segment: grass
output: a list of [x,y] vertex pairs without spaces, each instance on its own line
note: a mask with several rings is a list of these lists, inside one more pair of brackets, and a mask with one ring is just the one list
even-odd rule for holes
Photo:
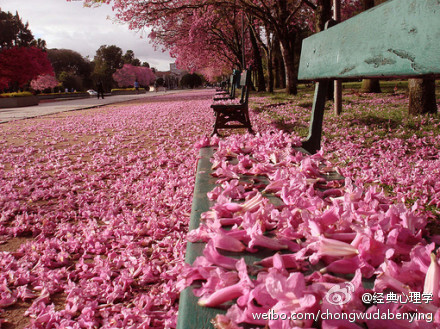
[[[361,87],[361,82],[347,82],[343,83],[343,114],[339,117],[334,115],[331,110],[333,103],[332,101],[327,102],[326,107],[325,122],[335,123],[335,120],[338,124],[359,125],[366,126],[376,130],[381,134],[381,130],[387,131],[387,135],[393,135],[393,130],[399,127],[403,128],[406,132],[405,136],[399,135],[399,139],[414,135],[421,137],[429,132],[440,134],[439,115],[407,116],[407,107],[406,96],[408,92],[408,81],[380,81],[382,94],[358,94]],[[314,86],[311,84],[299,84],[297,95],[289,95],[282,90],[276,90],[273,94],[267,93],[263,93],[253,94],[255,98],[263,98],[267,101],[263,106],[254,100],[253,107],[259,112],[266,111],[278,125],[282,125],[282,121],[289,118],[278,113],[277,106],[291,104],[291,114],[302,118],[308,122],[310,118],[310,113],[313,103]],[[376,110],[374,104],[375,99],[385,97],[389,97],[380,106],[381,110]],[[436,81],[436,93],[437,99],[440,99],[440,81]],[[302,136],[306,136],[307,130],[301,129],[296,132]],[[357,106],[362,107],[364,111],[361,111],[362,115],[360,118],[357,110]],[[309,111],[302,111],[305,109]]]
[[[343,109],[341,115],[335,115],[332,109],[333,101],[327,101],[324,117],[323,132],[323,140],[329,152],[328,157],[336,166],[349,168],[354,159],[358,162],[363,159],[346,157],[335,149],[335,145],[344,145],[345,141],[359,149],[360,154],[367,154],[370,148],[377,148],[384,140],[401,140],[406,149],[403,153],[409,156],[415,153],[421,147],[432,148],[427,155],[426,161],[436,161],[439,145],[436,141],[436,136],[440,135],[440,113],[415,116],[408,116],[408,81],[381,81],[382,94],[364,94],[360,93],[361,82],[351,82],[343,84]],[[313,102],[314,89],[313,85],[299,85],[297,96],[289,95],[279,89],[273,94],[265,93],[253,94],[251,101],[251,107],[257,109],[259,113],[267,116],[274,126],[289,133],[295,133],[303,138],[307,136]],[[440,209],[424,202],[424,209],[440,219]],[[395,187],[383,182],[379,184],[387,194],[392,194]],[[440,82],[436,81],[436,95],[439,106],[440,104]],[[407,203],[413,204],[415,200],[408,195]],[[387,175],[392,174],[395,169],[389,167]],[[368,155],[380,157],[380,153]],[[389,149],[390,154],[397,150]],[[368,159],[364,165],[369,166]],[[406,166],[413,166],[409,162]],[[410,175],[417,175],[415,171]],[[428,195],[428,201],[432,197]]]

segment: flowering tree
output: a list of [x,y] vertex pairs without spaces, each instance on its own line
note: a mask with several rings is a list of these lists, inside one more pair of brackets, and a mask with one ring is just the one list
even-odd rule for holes
[[0,52],[0,70],[1,74],[0,85],[2,89],[7,88],[12,84],[22,87],[27,83],[40,75],[54,75],[54,72],[45,52],[35,47],[12,47],[14,48],[7,49]]
[[47,74],[43,74],[45,75],[40,75],[36,78],[32,80],[30,85],[32,89],[37,90],[43,90],[48,88],[52,88],[56,87],[59,83],[55,77],[51,75]]
[[144,67],[134,66],[129,64],[125,64],[122,68],[117,70],[113,75],[113,79],[117,82],[118,86],[123,87],[133,86],[136,79],[139,83],[139,84],[144,86],[148,86],[154,82],[156,78],[152,70],[148,67]]
[[[200,28],[201,18],[206,17],[205,22],[218,13],[227,9],[232,12],[242,12],[259,19],[271,29],[276,36],[281,46],[287,77],[287,92],[296,93],[297,74],[295,69],[296,47],[299,31],[314,25],[315,16],[328,1],[291,0],[257,0],[253,1],[245,0],[230,1],[222,0],[212,0],[198,1],[194,0],[150,1],[141,1],[137,0],[119,1],[106,0],[99,3],[112,4],[117,18],[124,22],[128,22],[131,29],[142,29],[146,27],[151,28],[153,32],[150,36],[176,56],[181,64],[189,61],[184,58],[196,58],[195,63],[209,57],[225,57],[221,60],[228,59],[228,55],[220,51],[214,52],[210,51],[213,43],[206,42],[205,30]],[[241,35],[225,26],[218,25],[211,31],[218,36],[222,42],[223,49],[231,50],[223,34],[228,32],[233,33],[240,39]],[[170,25],[179,27],[196,33],[192,35],[188,33],[185,37],[170,43],[174,34],[169,32],[177,29],[170,29]],[[346,0],[341,3],[344,7],[360,1],[358,0]],[[94,0],[84,0],[86,5],[93,5],[98,2]],[[227,22],[224,15],[222,20],[216,21],[220,24]],[[197,14],[203,11],[203,15]],[[203,57],[199,53],[203,53]]]
[[[178,67],[193,72],[197,71],[203,74],[207,80],[212,81],[219,76],[230,73],[232,66],[241,67],[242,51],[241,25],[243,17],[238,9],[222,8],[215,9],[212,5],[201,8],[183,10],[173,14],[169,19],[161,21],[159,26],[155,27],[150,36],[157,47],[161,47],[170,51],[171,56],[175,57]],[[250,46],[247,36],[245,40],[246,58],[250,55]]]

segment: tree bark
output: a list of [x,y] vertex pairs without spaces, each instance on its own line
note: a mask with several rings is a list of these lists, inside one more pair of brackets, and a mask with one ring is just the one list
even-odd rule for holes
[[289,37],[280,38],[281,48],[284,64],[286,75],[286,91],[288,94],[295,95],[297,94],[297,74],[295,66],[295,43],[296,33],[291,32]]
[[257,90],[258,92],[262,92],[266,91],[264,72],[262,63],[262,59],[259,46],[258,45],[257,40],[255,36],[254,31],[251,27],[250,30],[250,39],[253,49],[253,53],[255,65],[255,67],[257,71]]
[[297,56],[295,52],[295,46],[297,39],[297,31],[290,24],[289,18],[290,14],[288,8],[289,0],[277,0],[275,9],[276,15],[280,24],[274,26],[274,32],[276,33],[279,40],[286,74],[286,92],[293,95],[297,95],[297,71],[296,62]]
[[[326,22],[330,20],[332,17],[332,0],[318,0],[317,3],[315,14],[315,28],[316,32],[320,32],[324,30]],[[329,100],[333,100],[334,98],[334,84],[330,83],[327,90],[327,99]]]
[[317,4],[317,8],[315,14],[315,28],[316,32],[318,32],[323,31],[325,27],[325,23],[332,18],[332,0],[318,0]]
[[437,108],[435,94],[435,80],[426,78],[426,79],[408,79],[409,95],[409,102],[408,115],[417,115],[431,113],[437,113]]
[[278,40],[274,40],[274,46],[273,57],[274,61],[275,79],[275,88],[286,88],[286,83],[284,64],[281,53],[280,44]]
[[266,55],[267,62],[268,80],[268,91],[271,93],[275,92],[274,91],[274,42],[273,35],[271,39],[270,37],[271,33],[270,34],[269,28],[270,27],[266,26],[266,38],[268,42],[267,44]]
[[363,79],[360,92],[363,93],[381,93],[381,91],[380,84],[378,79]]
[[[381,93],[381,91],[380,84],[378,79],[363,79],[361,88],[360,92],[363,93]],[[375,1],[373,0],[363,0],[362,2],[364,12],[365,11],[375,6]]]
[[273,56],[271,55],[269,56],[267,56],[267,61],[268,79],[268,91],[271,93],[275,92],[274,91],[274,81],[273,62]]

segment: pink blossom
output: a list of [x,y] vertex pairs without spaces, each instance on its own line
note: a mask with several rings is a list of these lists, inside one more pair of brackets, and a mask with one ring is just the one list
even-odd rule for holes
[[438,261],[434,253],[431,253],[431,262],[425,277],[423,292],[426,293],[432,294],[434,303],[438,303],[439,297],[439,291],[440,271],[440,267],[438,263]]

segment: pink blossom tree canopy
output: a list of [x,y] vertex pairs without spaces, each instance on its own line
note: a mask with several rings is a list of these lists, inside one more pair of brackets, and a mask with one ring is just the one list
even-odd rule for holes
[[[328,1],[320,0],[315,1],[295,0],[290,1],[282,0],[239,0],[235,1],[215,0],[194,0],[146,1],[134,0],[119,1],[115,0],[83,0],[86,5],[92,6],[101,3],[111,4],[113,9],[116,13],[116,18],[129,24],[130,29],[138,30],[148,28],[152,30],[150,37],[156,45],[170,51],[171,55],[176,58],[178,66],[194,72],[194,67],[207,66],[202,64],[204,58],[211,69],[208,73],[212,74],[214,68],[218,67],[217,62],[227,63],[239,55],[236,51],[241,52],[241,33],[229,24],[230,20],[239,21],[242,14],[250,18],[259,20],[263,27],[267,27],[275,37],[281,46],[284,63],[286,69],[287,91],[294,94],[297,90],[296,86],[297,80],[295,67],[296,47],[301,32],[311,28]],[[343,0],[341,4],[344,16],[348,15],[356,10],[360,0]]]
[[135,81],[137,80],[141,86],[148,86],[154,82],[156,78],[153,72],[150,68],[144,67],[134,66],[130,64],[125,64],[122,68],[117,70],[113,75],[113,79],[117,82],[118,86],[122,87],[126,87],[133,86]]
[[44,75],[40,75],[36,78],[32,80],[30,85],[32,89],[37,90],[43,90],[48,88],[52,88],[56,87],[59,83],[55,77],[51,75],[45,74]]

